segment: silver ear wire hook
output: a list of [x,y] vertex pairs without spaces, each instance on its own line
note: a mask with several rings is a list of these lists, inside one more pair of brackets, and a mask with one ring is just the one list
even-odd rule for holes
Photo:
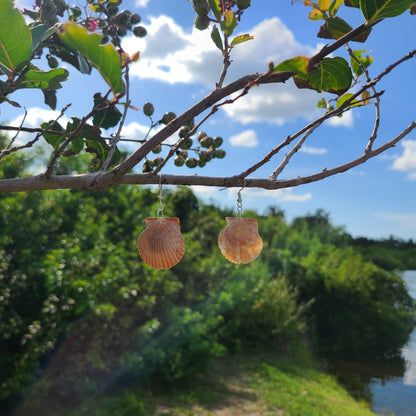
[[238,191],[237,204],[237,213],[239,218],[241,218],[242,210],[242,200],[241,193],[245,187],[245,180],[244,178],[242,188]]
[[163,212],[164,206],[162,202],[163,198],[162,189],[162,174],[160,174],[159,177],[159,193],[158,197],[159,201],[157,212],[157,218],[163,218]]

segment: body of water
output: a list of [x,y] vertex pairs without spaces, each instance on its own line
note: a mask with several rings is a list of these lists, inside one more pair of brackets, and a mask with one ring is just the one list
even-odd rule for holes
[[[401,350],[401,355],[388,359],[382,359],[375,361],[347,361],[337,360],[332,363],[333,368],[337,374],[338,378],[357,399],[362,399],[370,403],[372,411],[378,415],[389,416],[416,416],[416,328],[411,335],[408,344]],[[404,272],[403,277],[407,284],[411,296],[416,299],[416,270]]]
[[[396,375],[379,377],[375,376],[371,377],[369,386],[372,394],[371,407],[374,412],[380,415],[411,416],[416,416],[416,329],[412,334],[408,343],[402,350],[402,356],[404,360],[404,371],[402,375]],[[416,299],[416,271],[406,271],[403,276],[408,286],[410,294]]]

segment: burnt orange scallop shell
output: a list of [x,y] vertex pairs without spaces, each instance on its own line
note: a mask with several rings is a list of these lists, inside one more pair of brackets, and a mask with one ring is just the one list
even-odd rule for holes
[[182,258],[185,252],[185,240],[180,231],[179,218],[145,218],[146,228],[140,235],[138,241],[138,250],[141,257],[146,264],[156,269],[169,269],[178,263]]
[[251,262],[257,258],[261,251],[264,243],[258,233],[258,229],[257,220],[253,219],[234,217],[226,217],[227,227],[220,232],[218,239],[219,248],[226,259],[234,263],[240,264],[246,264]]

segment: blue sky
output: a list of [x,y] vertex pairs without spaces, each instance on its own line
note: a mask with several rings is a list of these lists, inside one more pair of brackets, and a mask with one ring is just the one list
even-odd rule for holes
[[[267,191],[260,189],[245,189],[242,194],[244,208],[253,208],[261,212],[273,205],[283,209],[288,219],[322,208],[330,213],[331,220],[356,236],[416,238],[416,133],[412,133],[397,147],[350,171],[316,183],[290,189]],[[211,40],[208,31],[198,31],[193,28],[194,13],[191,2],[184,0],[127,0],[122,7],[137,11],[142,17],[142,24],[149,30],[145,39],[125,38],[123,45],[128,52],[141,51],[141,60],[131,68],[132,104],[139,108],[148,100],[156,107],[155,119],[168,110],[180,114],[208,93],[215,84],[221,70],[222,56]],[[164,172],[224,176],[236,174],[263,157],[272,147],[320,114],[316,104],[321,95],[313,91],[296,89],[291,80],[287,84],[269,85],[253,89],[247,97],[220,111],[208,121],[204,129],[210,136],[223,136],[227,158],[210,162],[204,169],[179,169],[169,164]],[[291,5],[289,0],[252,0],[253,6],[244,13],[238,32],[252,34],[255,39],[234,48],[232,55],[233,62],[226,79],[226,83],[246,74],[266,71],[271,60],[276,64],[285,59],[298,55],[310,56],[324,45],[325,40],[315,37],[321,23],[309,21],[302,0]],[[291,161],[281,178],[297,177],[330,168],[361,155],[373,127],[375,107],[370,106],[347,113],[341,118],[327,123],[310,137],[303,148]],[[386,90],[381,103],[382,121],[376,144],[392,139],[414,119],[414,80],[415,64],[413,60],[402,65],[380,84],[379,89]],[[415,47],[416,17],[406,13],[402,16],[382,22],[375,27],[367,44],[350,43],[353,49],[367,49],[375,59],[369,74],[374,76]],[[71,71],[70,79],[58,93],[58,110],[72,102],[68,115],[80,116],[91,108],[93,92],[106,91],[106,87],[97,75],[87,76]],[[38,92],[23,91],[14,97],[30,103],[25,125],[37,125],[41,121],[54,118]],[[237,190],[224,190],[196,187],[195,191],[200,198],[224,206],[235,206]],[[140,111],[129,114],[123,135],[140,140],[146,134],[148,122]],[[281,160],[279,155],[251,177],[268,177]],[[364,21],[358,9],[346,9],[345,19],[354,27]],[[2,121],[16,122],[22,118],[21,113],[9,108],[0,114]],[[16,3],[28,6],[32,3],[23,0]]]

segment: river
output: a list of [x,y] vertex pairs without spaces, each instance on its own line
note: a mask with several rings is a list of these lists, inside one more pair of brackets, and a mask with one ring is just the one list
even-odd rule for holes
[[[336,360],[332,364],[339,379],[347,388],[355,398],[369,402],[374,413],[385,416],[416,416],[416,328],[411,335],[407,344],[401,351],[401,355],[388,359],[361,362]],[[407,284],[411,296],[416,299],[416,270],[403,272],[403,277]]]
[[[379,415],[412,416],[416,416],[416,329],[412,334],[408,343],[402,350],[402,356],[405,362],[404,373],[399,376],[378,377],[372,376],[370,382],[370,387],[372,395],[371,403],[371,407],[374,412]],[[403,277],[407,284],[409,289],[409,293],[416,299],[416,270],[404,272]]]

